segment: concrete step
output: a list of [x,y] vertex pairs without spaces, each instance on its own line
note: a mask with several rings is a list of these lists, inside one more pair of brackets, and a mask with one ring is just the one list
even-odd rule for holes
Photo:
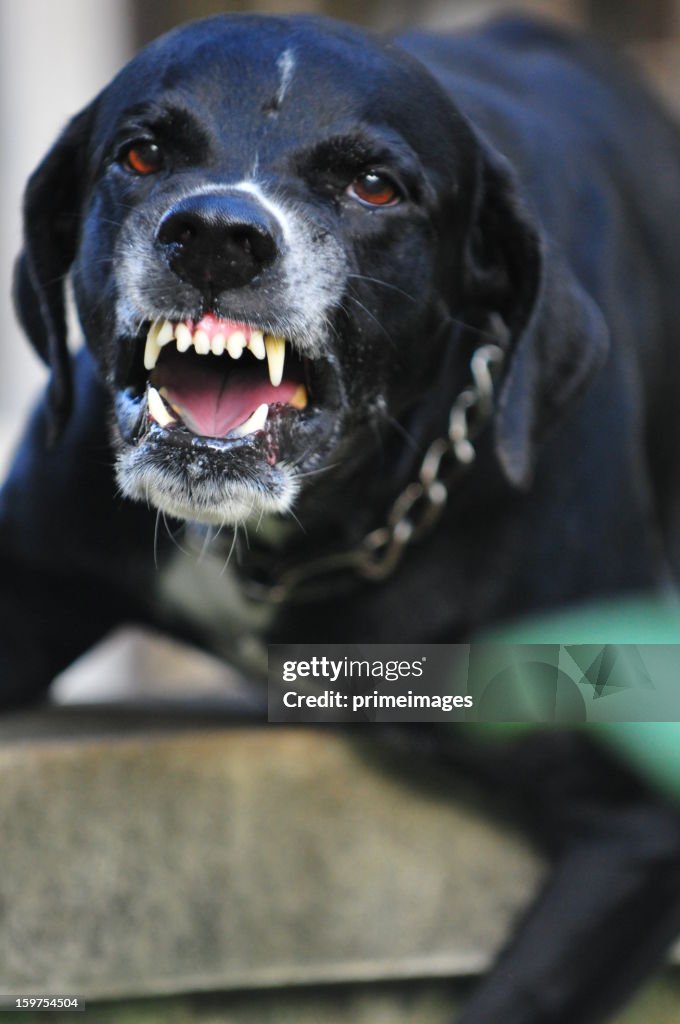
[[[215,728],[215,715],[184,711],[184,722],[171,710],[57,708],[50,712],[7,716],[0,724],[0,808],[3,870],[0,876],[0,993],[75,994],[96,1006],[98,1023],[197,1022],[309,1024],[447,1023],[467,977],[483,970],[541,879],[542,866],[525,841],[443,787],[441,779],[377,755],[371,739],[352,740],[330,729],[261,727]],[[624,1022],[680,1020],[665,1013],[673,983],[670,978],[647,998],[646,1017],[623,1017]],[[83,1021],[83,1015],[60,1014],[54,1019]]]
[[477,971],[485,965],[536,883],[539,865],[522,839],[507,833],[500,844],[496,825],[431,790],[424,779],[399,777],[372,758],[372,744],[353,745],[332,731],[272,727],[178,732],[165,735],[59,737],[47,729],[41,739],[7,744],[0,751],[0,797],[3,831],[0,992],[39,988],[94,998],[281,985],[453,976]]

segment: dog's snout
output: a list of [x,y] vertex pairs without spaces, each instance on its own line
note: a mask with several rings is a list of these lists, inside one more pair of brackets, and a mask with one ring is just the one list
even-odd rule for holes
[[249,283],[276,258],[280,247],[280,230],[277,221],[257,201],[234,195],[203,194],[182,199],[164,214],[157,231],[157,238],[174,273],[210,297],[220,292],[241,287]]

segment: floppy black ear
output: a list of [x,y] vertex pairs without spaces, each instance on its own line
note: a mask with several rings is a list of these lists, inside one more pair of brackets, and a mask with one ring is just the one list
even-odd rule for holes
[[89,133],[92,108],[88,107],[71,121],[30,178],[25,191],[23,211],[24,223],[23,249],[15,265],[14,300],[18,318],[29,339],[51,372],[47,395],[50,444],[59,436],[69,416],[71,405],[71,375],[65,309],[65,281],[76,252],[80,223],[81,204],[85,185],[85,146]]
[[609,333],[601,310],[581,285],[522,202],[509,163],[484,144],[476,208],[465,259],[467,287],[476,308],[500,313],[509,329],[511,339],[504,376],[501,380],[495,419],[495,444],[500,463],[510,483],[524,488],[531,482],[535,444],[602,365],[609,349]]

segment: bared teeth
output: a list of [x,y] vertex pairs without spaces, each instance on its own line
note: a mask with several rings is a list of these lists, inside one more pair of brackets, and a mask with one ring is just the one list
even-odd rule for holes
[[[198,355],[209,355],[222,356],[226,351],[232,359],[239,359],[247,347],[257,360],[267,360],[269,376],[272,385],[278,388],[283,378],[285,355],[285,339],[251,328],[247,339],[244,331],[237,330],[228,335],[219,330],[211,336],[208,331],[200,328],[193,331],[189,323],[182,322],[175,324],[164,318],[158,318],[152,322],[147,335],[144,353],[144,366],[147,371],[154,370],[162,348],[176,338],[177,352],[184,353],[193,348]],[[303,408],[307,397],[297,390],[294,402],[305,402],[297,407]]]
[[177,351],[183,353],[193,346],[193,337],[191,332],[187,325],[183,323],[179,323],[176,328],[175,333],[177,345]]
[[165,427],[177,421],[169,412],[159,392],[154,387],[150,386],[148,390],[147,401],[148,410],[149,414],[161,427]]
[[260,360],[264,360],[266,356],[266,351],[263,334],[261,331],[255,330],[251,330],[248,346],[253,355]]
[[256,409],[248,419],[232,430],[230,436],[235,437],[242,437],[247,435],[264,429],[268,414],[269,407],[267,403],[263,403]]
[[163,327],[166,321],[162,318],[160,318],[153,321],[150,326],[147,335],[147,341],[150,341],[154,345],[158,345],[158,336],[162,327]]
[[[256,360],[267,361],[268,374],[272,387],[278,387],[283,379],[286,343],[283,337],[266,334],[254,328],[236,329],[229,334],[219,328],[221,322],[209,317],[196,329],[190,321],[174,323],[166,318],[155,318],[148,330],[144,352],[144,365],[147,371],[154,370],[164,346],[176,339],[177,352],[184,353],[192,349],[199,355],[223,356],[226,351],[231,359],[239,359],[247,347]],[[147,391],[147,409],[149,417],[163,429],[182,421],[182,411],[174,406],[164,388],[157,389],[149,383]],[[229,437],[240,438],[265,430],[270,408],[267,403],[263,403],[252,412],[249,418],[229,432]],[[303,411],[308,406],[308,394],[304,384],[298,384],[286,404]],[[221,321],[225,328],[229,322]]]
[[163,398],[165,406],[168,411],[172,410],[171,414],[175,413],[177,418],[181,418],[182,413],[180,408],[172,403],[166,387],[161,387],[158,391],[161,397]]
[[193,343],[196,353],[200,355],[206,355],[210,353],[211,349],[211,343],[208,334],[201,330],[195,330],[193,337]]
[[153,370],[160,354],[160,346],[158,343],[158,334],[162,321],[154,321],[148,331],[145,347],[144,356],[144,366],[147,371]]
[[285,356],[285,342],[284,338],[267,335],[264,339],[270,380],[273,387],[278,387],[282,381],[283,375]]
[[163,318],[159,318],[152,323],[149,329],[147,336],[144,355],[144,365],[147,370],[152,370],[155,366],[158,360],[160,353],[162,347],[170,342],[175,337],[175,329],[171,321]]
[[226,339],[226,347],[229,354],[233,359],[239,359],[241,356],[246,345],[246,341],[245,334],[240,331],[235,331]]
[[171,321],[167,320],[161,322],[156,339],[158,345],[162,347],[172,341],[175,336],[175,329]]

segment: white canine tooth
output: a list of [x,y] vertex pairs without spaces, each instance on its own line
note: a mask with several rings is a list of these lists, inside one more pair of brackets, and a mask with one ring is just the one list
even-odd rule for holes
[[175,333],[175,329],[171,321],[167,320],[161,321],[156,340],[158,345],[161,347],[172,341]]
[[266,356],[266,351],[262,332],[257,330],[252,330],[250,336],[248,346],[253,355],[260,360],[264,360]]
[[226,340],[223,333],[219,332],[212,337],[211,347],[212,353],[217,356],[220,356],[224,353]]
[[160,354],[160,346],[157,340],[158,328],[155,322],[148,331],[144,354],[144,366],[147,371],[153,370]]
[[242,332],[238,331],[230,335],[226,342],[226,348],[231,358],[236,359],[240,358],[246,343],[245,335]]
[[264,403],[259,406],[247,420],[231,431],[231,436],[240,437],[264,429],[268,414],[269,405]]
[[182,413],[180,408],[173,404],[173,403],[170,399],[167,389],[164,386],[159,389],[159,393],[164,400],[166,407],[169,406],[176,413],[178,418],[181,418]]
[[158,335],[164,323],[163,318],[157,318],[152,322],[147,335],[147,339],[151,337],[154,341],[158,341]]
[[175,329],[175,333],[177,345],[177,351],[184,354],[192,345],[193,338],[191,332],[185,323],[179,323]]
[[285,355],[285,339],[278,337],[267,335],[264,340],[271,384],[275,387],[280,385],[283,375]]
[[161,427],[165,427],[171,423],[176,422],[175,418],[169,413],[159,392],[153,387],[149,387],[148,392],[147,401],[149,414]]
[[194,348],[197,353],[201,355],[207,355],[211,350],[211,346],[209,337],[207,333],[201,330],[194,331],[193,340]]

